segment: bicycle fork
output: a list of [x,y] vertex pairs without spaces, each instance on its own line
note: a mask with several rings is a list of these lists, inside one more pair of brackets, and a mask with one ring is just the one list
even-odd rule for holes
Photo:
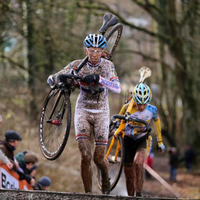
[[[121,133],[123,134],[123,131],[125,126],[125,122],[123,119],[122,122],[121,122],[119,127],[115,132],[111,141],[111,144],[110,144],[106,154],[106,156],[107,160],[109,156],[112,148],[113,148],[115,140],[120,132]],[[115,153],[115,157],[113,158],[111,158],[114,163],[115,161],[116,163],[117,159],[121,146],[120,142],[118,140],[117,147]],[[123,135],[122,136],[123,138]]]
[[49,118],[50,119],[45,122],[59,126],[61,123],[60,124],[59,120],[53,120],[51,119],[59,102],[62,94],[64,92],[61,90],[56,98],[53,108],[51,114]]

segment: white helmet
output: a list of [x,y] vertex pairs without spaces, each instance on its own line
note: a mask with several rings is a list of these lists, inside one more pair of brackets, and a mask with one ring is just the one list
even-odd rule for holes
[[133,100],[138,104],[145,104],[149,103],[152,99],[152,94],[151,90],[148,85],[147,85],[143,83],[139,83],[141,84],[137,84],[134,89],[133,92]]

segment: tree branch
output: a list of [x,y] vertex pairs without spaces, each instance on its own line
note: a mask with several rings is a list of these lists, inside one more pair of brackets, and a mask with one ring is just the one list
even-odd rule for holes
[[0,58],[5,59],[9,62],[15,67],[17,66],[19,68],[25,71],[26,73],[28,71],[23,65],[19,63],[14,61],[10,58],[5,56],[6,55],[0,54]]
[[182,27],[186,24],[187,20],[189,20],[191,17],[192,16],[191,13],[193,13],[195,6],[196,6],[195,1],[191,0],[189,2],[189,6],[187,10],[184,14],[184,15],[180,21],[180,26]]
[[[156,23],[165,23],[167,18],[167,20],[170,20],[169,16],[166,15],[163,10],[159,9],[158,7],[153,4],[152,4],[147,0],[144,1],[147,3],[141,3],[141,1],[139,0],[132,0],[133,2],[149,13],[154,20],[158,22]],[[178,21],[177,23],[176,19],[173,19],[173,22],[174,20],[177,25],[178,25]]]
[[136,54],[144,58],[145,59],[155,62],[157,62],[161,64],[167,68],[170,72],[174,73],[174,71],[170,66],[170,65],[163,61],[157,58],[152,57],[143,53],[142,52],[128,49],[126,50],[120,51],[116,51],[115,54],[121,54],[125,53]]
[[165,43],[169,43],[170,39],[168,36],[153,32],[148,30],[135,25],[134,24],[129,22],[122,17],[118,12],[110,8],[107,4],[101,3],[99,5],[91,4],[82,4],[79,2],[77,6],[81,8],[90,9],[102,10],[107,11],[117,16],[120,22],[124,24],[125,25],[129,26],[130,28],[135,29],[142,32],[147,34],[153,37],[158,38],[164,42]]

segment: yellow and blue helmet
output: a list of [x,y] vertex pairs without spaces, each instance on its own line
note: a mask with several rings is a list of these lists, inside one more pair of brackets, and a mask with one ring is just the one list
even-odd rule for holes
[[133,95],[133,100],[138,104],[145,104],[149,103],[152,99],[152,94],[151,90],[148,85],[147,85],[143,83],[139,83],[141,84],[137,84],[134,89],[133,92],[132,97]]
[[83,43],[85,47],[89,48],[90,47],[100,48],[105,49],[107,46],[107,42],[104,36],[103,35],[95,34],[88,34],[90,35],[86,36],[86,38],[85,38]]

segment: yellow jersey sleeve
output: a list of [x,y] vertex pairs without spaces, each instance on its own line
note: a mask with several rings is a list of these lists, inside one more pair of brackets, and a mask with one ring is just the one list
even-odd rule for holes
[[127,109],[129,105],[129,103],[125,104],[124,104],[119,113],[119,115],[125,115]]
[[154,125],[156,133],[157,138],[157,142],[162,142],[161,126],[161,122],[159,117],[157,117],[157,118],[153,120]]

